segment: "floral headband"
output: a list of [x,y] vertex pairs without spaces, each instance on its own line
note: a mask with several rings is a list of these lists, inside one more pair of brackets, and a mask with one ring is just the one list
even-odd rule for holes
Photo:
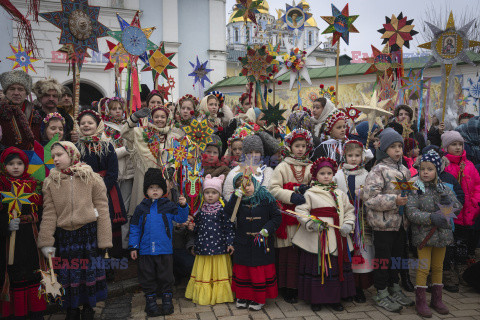
[[168,118],[170,111],[167,107],[163,106],[159,106],[154,108],[151,111],[151,115],[153,118],[153,115],[155,112],[160,110],[165,112]]
[[345,113],[344,113],[340,111],[336,111],[330,115],[326,120],[326,124],[325,131],[329,135],[334,126],[338,121],[343,120],[345,121],[346,119]]
[[43,122],[46,126],[51,120],[55,119],[60,120],[63,126],[65,126],[65,119],[57,112],[52,112],[54,113],[49,113],[43,120]]
[[195,107],[200,103],[198,99],[194,96],[190,94],[186,94],[180,98],[178,102],[179,106],[181,106],[182,105],[184,101],[191,101],[193,104],[195,109]]
[[93,116],[94,118],[97,122],[97,124],[100,123],[101,119],[100,115],[95,111],[90,109],[87,109],[80,113],[77,118],[77,122],[80,123],[80,121],[83,116],[88,114],[89,115]]
[[311,134],[310,131],[306,130],[302,128],[299,128],[294,130],[285,137],[285,145],[287,145],[290,149],[291,147],[293,142],[298,139],[302,139],[306,140],[307,144],[307,152],[305,153],[309,153],[313,147],[313,139]]
[[225,95],[222,92],[218,91],[212,91],[210,94],[214,96],[218,99],[219,104],[219,108],[222,108],[224,104],[225,99]]
[[335,160],[332,159],[327,157],[319,157],[313,164],[310,170],[312,177],[313,180],[316,180],[316,178],[318,171],[322,168],[326,166],[332,169],[334,176],[338,170],[338,166]]
[[242,124],[242,126],[238,127],[235,131],[233,135],[229,138],[227,142],[230,147],[232,143],[237,140],[241,140],[247,136],[250,135],[254,134],[255,130],[256,131],[254,127],[253,130],[248,126],[246,124]]

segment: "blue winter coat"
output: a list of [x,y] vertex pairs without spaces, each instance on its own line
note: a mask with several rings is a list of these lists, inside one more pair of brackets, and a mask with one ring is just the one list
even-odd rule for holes
[[129,250],[139,250],[139,255],[150,255],[173,254],[172,241],[172,237],[173,227],[172,220],[178,223],[183,223],[187,221],[189,211],[188,204],[184,207],[177,205],[166,198],[161,198],[157,200],[144,199],[136,208],[130,222]]
[[195,235],[195,244],[194,246],[195,254],[202,255],[214,255],[227,254],[227,246],[233,246],[233,241],[235,234],[234,225],[225,214],[223,207],[215,213],[213,214],[206,213],[201,210],[196,214],[194,219],[195,223],[195,227],[194,231]]

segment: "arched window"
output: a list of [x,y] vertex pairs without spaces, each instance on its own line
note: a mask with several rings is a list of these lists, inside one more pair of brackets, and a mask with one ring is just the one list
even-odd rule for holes
[[313,45],[313,39],[312,32],[309,32],[308,37],[308,44],[309,46]]
[[235,43],[237,43],[239,42],[239,32],[237,28],[235,28],[235,41],[234,39]]

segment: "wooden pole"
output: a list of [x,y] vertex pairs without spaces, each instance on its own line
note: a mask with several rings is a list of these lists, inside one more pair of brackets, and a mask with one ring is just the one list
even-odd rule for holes
[[273,96],[272,98],[273,102],[273,106],[275,106],[275,89],[276,91],[275,86],[275,82],[276,82],[274,79],[273,84],[273,92],[272,90]]
[[79,113],[80,105],[79,107],[80,91],[80,69],[77,65],[77,62],[74,62],[73,65],[74,77],[73,81],[74,95],[74,99],[73,103],[74,107],[74,119],[77,119]]
[[52,259],[52,255],[50,251],[48,258],[50,270],[51,276],[51,282],[52,284],[56,282],[57,281],[56,279],[56,275],[54,271]]
[[[12,231],[10,236],[9,249],[9,254],[8,265],[13,265],[14,261],[15,242],[16,240],[16,231]],[[16,219],[17,217],[17,212],[14,208],[12,213],[13,215],[13,219]]]
[[339,66],[340,48],[340,39],[338,39],[337,44],[337,50],[336,69],[336,94],[335,105],[337,108],[339,101]]
[[446,106],[446,102],[448,87],[449,79],[449,75],[446,76],[445,84],[445,88],[443,96],[443,105],[442,118],[442,122],[444,122],[445,116]]

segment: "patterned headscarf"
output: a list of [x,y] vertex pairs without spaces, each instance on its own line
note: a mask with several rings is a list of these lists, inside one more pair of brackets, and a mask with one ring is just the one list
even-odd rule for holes
[[71,165],[66,169],[61,170],[61,172],[66,174],[71,175],[74,173],[76,167],[80,164],[80,160],[81,156],[79,151],[73,143],[68,141],[60,141],[55,143],[50,147],[52,151],[54,147],[59,146],[63,148],[67,153],[71,160]]

